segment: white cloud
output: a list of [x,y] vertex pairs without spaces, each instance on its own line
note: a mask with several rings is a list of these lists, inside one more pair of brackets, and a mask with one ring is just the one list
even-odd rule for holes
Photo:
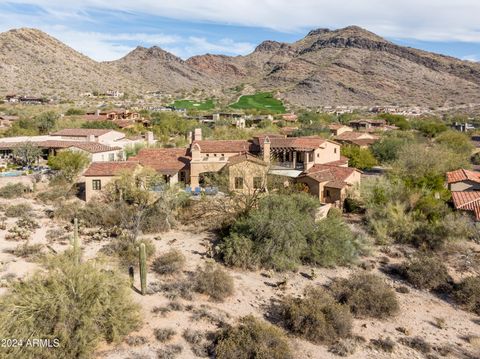
[[469,55],[462,57],[462,60],[470,61],[475,62],[480,62],[480,55],[474,54],[470,54],[472,55]]
[[81,1],[71,0],[10,0],[10,2],[29,3],[41,6],[56,16],[67,14],[80,16],[88,9],[114,10],[155,15],[178,19],[200,21],[209,21],[249,26],[259,26],[287,32],[298,32],[310,28],[321,26],[335,28],[353,24],[365,27],[384,36],[422,40],[463,41],[480,42],[480,30],[478,26],[478,15],[480,11],[480,0],[401,0],[370,0],[366,1],[352,0],[335,1],[327,0],[232,0],[181,0],[169,1],[147,0],[85,0]]

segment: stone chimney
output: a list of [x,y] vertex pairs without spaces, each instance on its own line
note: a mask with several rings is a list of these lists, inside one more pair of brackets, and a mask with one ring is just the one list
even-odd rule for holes
[[269,136],[265,137],[263,145],[263,161],[267,163],[270,163],[271,155],[271,143],[269,137],[267,137]]
[[194,132],[193,141],[201,141],[202,139],[202,132],[201,128],[195,128]]
[[149,145],[153,145],[155,142],[154,135],[152,131],[147,131],[145,136],[147,144]]

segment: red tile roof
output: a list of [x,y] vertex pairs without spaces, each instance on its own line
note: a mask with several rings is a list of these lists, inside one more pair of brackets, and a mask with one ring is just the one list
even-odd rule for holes
[[92,114],[87,114],[83,116],[83,119],[87,121],[104,121],[108,120],[108,116],[107,115],[103,115],[99,114],[100,115]]
[[140,150],[136,156],[129,158],[129,161],[135,161],[139,163],[143,166],[152,168],[158,172],[167,175],[174,175],[184,168],[188,168],[191,157],[188,154],[188,149],[184,148],[148,148]]
[[480,183],[480,172],[476,172],[464,169],[458,169],[460,170],[450,171],[452,172],[447,172],[447,183],[454,183],[464,181],[470,181],[478,183]]
[[109,129],[87,129],[77,128],[74,128],[70,129],[64,129],[51,134],[53,136],[71,136],[75,137],[82,136],[87,137],[91,135],[98,136],[100,136],[108,133],[114,130]]
[[355,145],[360,147],[369,146],[373,144],[379,140],[377,139],[354,139],[350,140],[341,140],[346,144],[350,144]]
[[348,165],[349,159],[347,157],[341,156],[340,155],[340,160],[329,162],[328,163],[324,163],[324,165],[337,166],[344,166]]
[[[102,144],[96,142],[78,141],[47,140],[44,141],[28,141],[32,144],[38,147],[45,149],[64,149],[74,147],[81,149],[90,153],[96,153],[113,151],[122,149],[119,147],[113,147]],[[26,142],[0,142],[0,149],[12,149]]]
[[232,165],[244,162],[244,161],[248,161],[256,163],[260,165],[267,166],[269,165],[261,159],[248,153],[243,153],[230,157],[228,160],[228,165]]
[[244,140],[204,140],[200,141],[194,141],[193,145],[198,144],[202,153],[242,153],[250,151],[253,145],[250,141]]
[[139,164],[138,162],[130,161],[123,161],[119,162],[92,162],[83,175],[89,177],[93,177],[112,176],[117,175],[121,172],[127,170],[134,170]]
[[70,146],[67,147],[70,148],[75,147],[90,153],[98,153],[114,151],[121,150],[121,147],[113,147],[98,143],[94,142],[86,142],[72,143],[70,140]]
[[316,164],[308,170],[301,175],[301,177],[306,176],[311,178],[319,182],[333,182],[332,185],[333,186],[335,182],[338,186],[340,182],[344,182],[348,177],[358,170],[354,168],[348,167],[341,167],[337,166],[320,164]]
[[453,203],[456,209],[466,210],[474,212],[476,220],[479,221],[480,219],[480,191],[453,191],[452,194]]
[[361,138],[363,136],[370,136],[370,138],[379,139],[375,136],[373,136],[365,133],[365,132],[352,131],[348,131],[336,136],[337,141],[338,140],[357,140]]

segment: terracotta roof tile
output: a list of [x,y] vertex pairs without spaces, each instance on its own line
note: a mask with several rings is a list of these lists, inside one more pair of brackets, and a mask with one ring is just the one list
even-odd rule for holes
[[364,132],[352,131],[347,131],[349,132],[345,132],[337,136],[336,137],[337,140],[357,140],[362,138],[363,137],[378,139],[378,137],[368,134]]
[[203,140],[201,141],[196,141],[191,145],[198,144],[202,153],[239,153],[250,152],[253,146],[254,146],[252,142],[245,140]]
[[232,165],[246,161],[250,161],[264,166],[268,166],[268,164],[261,159],[248,153],[243,153],[230,157],[228,160],[228,165]]
[[466,210],[474,212],[476,220],[480,220],[480,191],[453,191],[452,194],[453,203],[456,209]]
[[127,170],[134,170],[140,163],[133,161],[123,161],[119,162],[92,162],[85,172],[83,176],[92,177],[113,176],[118,174],[120,172]]
[[351,175],[358,170],[354,168],[348,167],[342,167],[338,166],[321,164],[318,164],[313,166],[308,170],[300,176],[307,176],[319,182],[344,182]]
[[89,129],[77,128],[74,128],[70,129],[64,129],[51,134],[53,136],[84,136],[86,137],[92,135],[96,136],[100,136],[108,133],[114,130],[109,129]]
[[129,161],[135,161],[139,163],[143,166],[152,168],[158,172],[167,175],[173,175],[177,173],[181,170],[189,167],[190,159],[191,159],[186,148],[148,148],[140,150],[136,156],[129,158]]
[[460,170],[450,171],[452,172],[447,172],[446,177],[447,175],[447,183],[454,183],[468,180],[473,182],[480,183],[480,172],[477,172],[464,169],[458,169]]

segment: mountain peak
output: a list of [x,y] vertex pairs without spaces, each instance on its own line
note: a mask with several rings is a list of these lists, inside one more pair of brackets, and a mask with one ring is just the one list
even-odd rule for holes
[[136,48],[125,56],[124,59],[141,59],[143,60],[152,59],[168,61],[182,61],[181,59],[157,46],[153,46],[149,48],[142,46],[137,46]]

